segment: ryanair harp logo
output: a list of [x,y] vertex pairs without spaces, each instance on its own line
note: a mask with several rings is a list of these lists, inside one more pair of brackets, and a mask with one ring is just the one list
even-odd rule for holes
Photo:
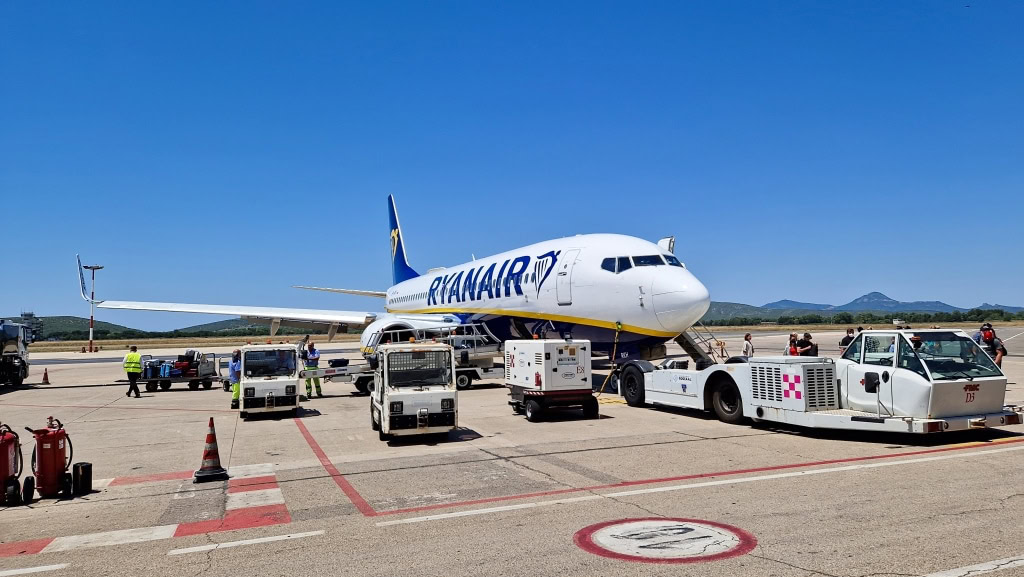
[[396,255],[397,251],[399,236],[399,232],[397,228],[393,228],[390,233],[390,240],[392,257],[393,261]]

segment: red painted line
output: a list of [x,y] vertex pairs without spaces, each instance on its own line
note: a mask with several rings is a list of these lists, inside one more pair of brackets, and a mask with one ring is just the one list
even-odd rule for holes
[[[757,544],[756,538],[748,532],[735,526],[704,520],[679,518],[649,517],[623,519],[598,523],[584,528],[575,533],[573,539],[576,545],[586,551],[596,555],[620,560],[660,564],[685,564],[715,561],[726,559],[746,554],[753,550]],[[735,548],[712,555],[678,558],[664,558],[646,557],[624,554],[609,550],[594,542],[593,537],[594,533],[609,526],[627,523],[637,521],[675,521],[683,523],[696,523],[716,527],[734,535],[740,543]]]
[[30,404],[4,403],[0,403],[0,406],[19,407],[48,408],[70,408],[93,409],[139,410],[146,411],[175,411],[190,412],[213,413],[238,413],[238,410],[210,409],[198,409],[174,407],[166,407],[162,408],[154,407],[145,407],[121,405],[104,405],[100,406],[84,405],[52,405]]
[[294,421],[321,464],[350,501],[364,516],[372,517],[378,514],[362,497],[358,492],[342,475],[331,462],[325,453],[298,417]]
[[114,478],[107,486],[119,486],[136,484],[159,481],[178,480],[188,479],[193,477],[195,471],[176,471],[178,472],[159,473],[146,475],[119,477]]
[[54,540],[55,538],[40,539],[8,543],[0,543],[0,557],[10,557],[22,555],[30,555],[37,554]]
[[179,537],[252,528],[291,523],[291,517],[285,504],[231,510],[227,512],[223,519],[219,519],[179,524],[173,537]]
[[626,481],[618,483],[577,488],[570,488],[446,503],[375,512],[376,516],[402,514],[491,503],[582,492],[595,491],[707,478],[733,476],[756,473],[876,460],[932,454],[1024,442],[1024,437],[1009,440],[974,444],[896,453],[807,462],[715,472],[694,474],[660,478]]
[[277,480],[275,475],[238,479],[233,479],[229,480],[227,493],[231,494],[236,493],[277,488],[279,487]]

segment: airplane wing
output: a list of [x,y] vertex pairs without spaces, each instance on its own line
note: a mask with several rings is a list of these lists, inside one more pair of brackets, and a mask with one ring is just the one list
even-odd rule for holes
[[338,329],[344,325],[365,325],[373,322],[376,318],[376,314],[371,312],[345,311],[228,305],[218,305],[125,301],[107,301],[97,301],[98,308],[208,314],[231,315],[271,326],[271,336],[275,335],[280,325],[299,328],[321,328],[326,325],[328,329],[329,340],[334,336]]
[[387,294],[385,291],[372,291],[366,290],[346,289],[293,285],[293,288],[308,290],[312,290],[336,293],[348,294],[381,298],[386,298]]

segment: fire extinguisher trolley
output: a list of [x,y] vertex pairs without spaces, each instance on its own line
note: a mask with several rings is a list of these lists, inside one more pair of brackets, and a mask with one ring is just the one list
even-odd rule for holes
[[[71,498],[73,489],[72,476],[68,471],[73,458],[73,447],[70,439],[59,420],[48,416],[46,428],[34,430],[26,427],[35,437],[35,447],[32,458],[32,467],[35,477],[35,487],[41,497],[47,498],[56,497]],[[28,476],[25,481],[26,485],[34,478]]]
[[[0,484],[4,490],[0,497],[0,504],[9,505],[15,505],[22,501],[22,487],[19,480],[22,472],[24,463],[19,436],[7,424],[0,424]],[[34,480],[30,476],[25,483],[25,488],[30,498],[34,489]]]

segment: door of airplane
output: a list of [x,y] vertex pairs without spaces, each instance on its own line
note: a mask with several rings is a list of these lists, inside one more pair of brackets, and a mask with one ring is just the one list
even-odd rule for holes
[[558,264],[556,280],[556,289],[557,301],[559,305],[572,305],[571,285],[572,273],[576,260],[576,258],[580,251],[579,249],[567,250],[565,254]]

